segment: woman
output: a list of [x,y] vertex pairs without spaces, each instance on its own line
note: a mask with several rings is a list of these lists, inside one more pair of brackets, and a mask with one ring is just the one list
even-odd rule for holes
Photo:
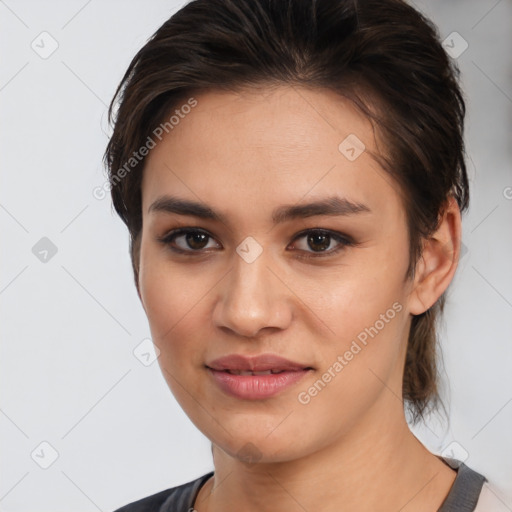
[[436,324],[459,259],[462,214],[469,201],[463,139],[465,103],[457,81],[458,72],[442,48],[433,25],[405,2],[395,0],[354,2],[342,0],[197,0],[186,5],[164,24],[134,58],[119,87],[109,113],[118,105],[106,157],[114,206],[129,229],[135,282],[159,354],[159,365],[174,396],[192,421],[211,440],[215,472],[120,508],[118,512],[167,511],[397,511],[481,511],[485,478],[458,460],[437,456],[425,448],[409,429],[405,414],[415,423],[439,405],[435,356]]

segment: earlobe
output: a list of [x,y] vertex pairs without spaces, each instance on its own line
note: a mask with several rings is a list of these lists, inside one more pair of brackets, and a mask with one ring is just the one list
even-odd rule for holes
[[461,219],[459,207],[455,199],[450,196],[448,200],[438,227],[431,237],[424,241],[422,255],[417,264],[412,290],[409,296],[409,312],[413,315],[422,314],[435,304],[438,299],[448,287],[457,269],[460,250],[461,234]]

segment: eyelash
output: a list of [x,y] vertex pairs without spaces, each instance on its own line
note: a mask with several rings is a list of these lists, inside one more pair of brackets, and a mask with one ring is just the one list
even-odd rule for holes
[[[298,233],[293,240],[292,243],[310,234],[328,235],[327,236],[339,243],[337,247],[326,252],[311,252],[305,251],[310,255],[296,255],[301,259],[311,259],[331,256],[337,253],[347,247],[357,245],[350,237],[334,231],[318,228],[311,228]],[[175,238],[185,234],[203,234],[212,239],[215,239],[211,234],[204,230],[195,228],[178,228],[167,233],[163,236],[156,239],[175,253],[194,257],[204,254],[204,250],[184,250],[171,245]]]

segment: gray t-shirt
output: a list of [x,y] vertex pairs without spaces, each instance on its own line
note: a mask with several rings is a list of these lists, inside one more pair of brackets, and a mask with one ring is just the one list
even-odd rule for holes
[[[116,510],[115,512],[193,512],[193,505],[201,487],[214,473],[213,471],[189,482],[166,490],[126,505]],[[440,508],[437,512],[474,512],[480,495],[481,490],[486,478],[456,459],[442,458],[448,465],[458,472],[450,491]]]

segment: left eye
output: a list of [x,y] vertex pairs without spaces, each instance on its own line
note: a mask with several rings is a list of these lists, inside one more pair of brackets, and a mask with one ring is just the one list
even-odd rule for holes
[[[340,250],[345,246],[351,245],[351,241],[339,234],[323,230],[311,230],[296,237],[295,240],[302,240],[301,244],[294,242],[295,248],[306,252],[313,253],[313,256],[322,255],[325,253],[331,254]],[[333,249],[332,246],[334,242],[337,244]]]
[[[178,252],[197,252],[203,249],[211,248],[213,246],[208,246],[208,242],[214,240],[208,233],[199,230],[183,229],[179,229],[168,234],[160,240],[161,242],[169,246],[174,250]],[[181,244],[176,241],[181,240]],[[219,244],[214,244],[214,247]]]

